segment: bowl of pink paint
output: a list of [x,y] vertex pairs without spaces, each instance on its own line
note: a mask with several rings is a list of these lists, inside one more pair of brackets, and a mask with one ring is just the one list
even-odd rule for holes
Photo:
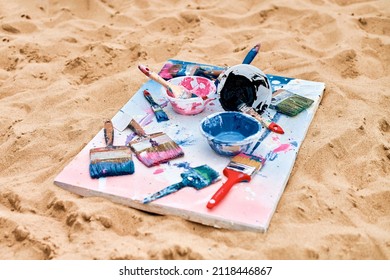
[[188,98],[177,98],[171,97],[167,92],[167,97],[171,105],[173,110],[177,113],[183,115],[194,115],[202,112],[205,108],[207,104],[216,99],[215,95],[216,91],[216,87],[213,81],[204,77],[196,76],[183,76],[170,79],[168,82],[175,85],[181,86],[193,93],[194,97]]

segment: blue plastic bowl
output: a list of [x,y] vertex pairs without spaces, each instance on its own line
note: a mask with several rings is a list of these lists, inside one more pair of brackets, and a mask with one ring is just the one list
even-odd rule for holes
[[226,156],[233,156],[248,150],[250,146],[260,138],[262,126],[256,119],[251,116],[239,112],[229,111],[212,114],[203,119],[200,124],[200,129],[202,133],[206,138],[211,148],[218,154]]

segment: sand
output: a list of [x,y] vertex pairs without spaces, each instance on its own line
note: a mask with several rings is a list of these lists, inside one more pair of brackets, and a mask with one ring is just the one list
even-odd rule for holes
[[[246,1],[179,1],[72,0],[67,1],[0,0],[0,154],[0,259],[342,259],[390,259],[390,6],[387,1],[340,0]],[[137,68],[138,63],[148,64],[152,69],[160,69],[166,60],[171,58],[223,66],[239,64],[248,50],[258,42],[262,43],[261,52],[252,64],[267,73],[322,82],[326,83],[326,91],[300,150],[289,181],[266,233],[224,230],[193,223],[176,217],[153,215],[99,198],[84,198],[53,185],[54,178],[101,129],[102,120],[110,118],[124,105],[147,79]]]

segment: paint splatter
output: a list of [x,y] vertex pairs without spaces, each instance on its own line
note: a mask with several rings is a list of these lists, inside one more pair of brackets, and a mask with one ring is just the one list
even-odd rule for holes
[[183,162],[179,163],[176,163],[173,165],[179,168],[190,169],[190,163],[188,162]]
[[165,171],[164,168],[160,168],[156,169],[153,173],[154,174],[157,175],[155,174],[160,174],[164,172]]
[[292,142],[280,144],[278,147],[267,153],[266,157],[266,160],[273,161],[277,158],[279,153],[283,152],[286,153],[290,151],[295,149],[298,145],[299,144],[295,141],[290,141]]
[[186,128],[180,128],[182,129],[178,129],[175,133],[175,142],[180,146],[191,146],[196,144],[195,136],[194,136],[193,132],[186,131]]
[[286,152],[290,150],[291,148],[291,147],[290,143],[284,143],[286,144],[282,144],[277,148],[272,151],[275,153],[282,152],[282,151]]
[[191,146],[195,145],[196,141],[195,140],[192,135],[192,137],[190,137],[185,139],[181,139],[174,141],[180,146]]

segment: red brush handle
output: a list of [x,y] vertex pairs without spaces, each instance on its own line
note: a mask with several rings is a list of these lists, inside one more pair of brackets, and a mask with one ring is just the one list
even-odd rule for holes
[[251,176],[244,173],[239,172],[229,169],[224,169],[223,172],[226,177],[228,177],[228,179],[218,190],[209,201],[207,205],[207,209],[211,209],[217,205],[227,194],[233,186],[237,183],[245,181],[249,181],[251,180]]
[[242,112],[250,115],[258,120],[263,126],[272,131],[276,133],[283,134],[284,134],[284,131],[281,126],[273,122],[270,122],[266,120],[251,107],[248,106],[244,103],[243,103],[238,106],[238,110]]
[[270,129],[272,131],[276,133],[283,134],[284,134],[284,129],[283,131],[282,127],[277,124],[273,122],[269,124],[268,129]]
[[253,116],[258,120],[267,128],[272,131],[276,133],[283,134],[284,134],[284,129],[283,131],[282,127],[277,124],[273,122],[268,122],[270,121],[263,119],[260,115],[256,114],[258,115]]

